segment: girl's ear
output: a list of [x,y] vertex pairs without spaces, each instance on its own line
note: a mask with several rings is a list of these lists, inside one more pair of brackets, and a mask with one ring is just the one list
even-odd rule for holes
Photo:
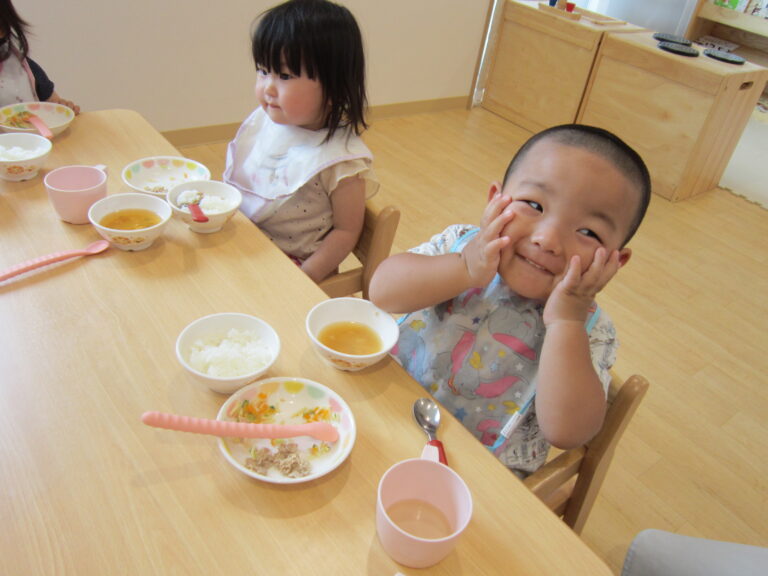
[[632,254],[632,250],[629,248],[624,248],[619,251],[619,266],[620,268],[627,264]]
[[502,185],[499,181],[495,181],[491,183],[490,188],[488,194],[488,203],[498,194],[502,193]]

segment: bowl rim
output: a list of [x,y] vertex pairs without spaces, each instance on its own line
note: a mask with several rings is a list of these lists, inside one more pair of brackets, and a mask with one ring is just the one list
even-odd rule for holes
[[217,441],[219,449],[229,463],[239,471],[256,480],[274,484],[296,484],[314,481],[331,473],[343,464],[348,458],[357,440],[357,424],[352,409],[340,393],[330,387],[308,378],[295,376],[273,376],[249,383],[232,393],[222,404],[216,416],[216,420],[222,420],[226,413],[226,408],[236,401],[239,395],[252,388],[276,381],[294,381],[313,386],[325,391],[329,396],[333,395],[347,414],[350,421],[349,442],[333,466],[317,475],[297,478],[273,478],[259,474],[246,468],[234,459],[226,445],[226,438],[219,438]]
[[201,179],[189,180],[176,184],[166,192],[166,201],[175,211],[186,214],[176,202],[179,193],[187,190],[180,190],[181,187],[191,185],[203,183],[207,185],[211,183],[218,187],[222,186],[236,193],[238,200],[235,206],[223,212],[214,213],[209,215],[210,217],[224,216],[238,210],[243,200],[243,194],[233,185],[220,180],[214,180],[210,179]]
[[[18,107],[22,107],[32,112],[31,105],[35,105],[44,109],[49,108],[56,108],[61,107],[69,111],[64,114],[65,118],[63,122],[55,124],[49,123],[48,125],[51,130],[56,130],[65,127],[73,121],[76,115],[72,109],[64,104],[50,102],[32,101],[19,102],[9,104],[0,107],[0,116],[5,109]],[[12,131],[6,133],[36,133],[37,129],[33,127],[31,128],[23,128],[7,127]]]
[[[193,374],[201,377],[205,379],[223,383],[232,383],[242,379],[255,378],[266,372],[276,361],[280,354],[282,344],[279,335],[272,325],[261,318],[246,313],[234,312],[219,312],[200,317],[186,325],[182,330],[177,337],[175,347],[177,358],[184,368]],[[273,334],[276,341],[276,345],[273,356],[269,362],[263,367],[255,371],[240,375],[224,377],[214,376],[198,371],[189,364],[181,350],[181,343],[184,336],[194,326],[214,317],[221,317],[228,316],[243,317],[256,320],[264,327]]]
[[[144,228],[132,230],[126,230],[110,228],[101,224],[92,217],[92,212],[95,207],[102,204],[106,204],[108,200],[120,196],[139,196],[144,198],[149,195],[136,192],[126,192],[124,193],[110,194],[98,200],[92,204],[88,211],[88,217],[92,224],[97,227],[106,231],[122,234],[138,232],[146,233],[148,231],[152,231],[162,227],[169,222],[172,216],[172,212],[164,216],[158,214],[161,218],[161,222],[152,226]],[[161,198],[156,198],[162,203],[168,205]],[[149,197],[154,197],[150,195]]]
[[307,314],[305,321],[305,328],[312,342],[324,351],[342,358],[361,361],[368,360],[372,360],[388,353],[397,343],[399,337],[396,336],[391,346],[385,347],[380,351],[375,353],[364,355],[355,355],[342,352],[329,347],[320,342],[313,332],[310,327],[310,319],[317,309],[330,302],[344,300],[364,303],[365,306],[371,307],[390,319],[395,324],[396,329],[398,324],[392,315],[379,308],[374,304],[368,300],[352,297],[341,297],[337,298],[330,298],[317,303]]
[[34,132],[2,132],[0,135],[0,140],[8,138],[5,137],[17,138],[20,136],[24,138],[28,137],[32,137],[42,144],[46,146],[46,151],[38,155],[20,160],[4,160],[0,159],[0,162],[6,163],[11,162],[13,163],[26,162],[43,158],[51,152],[53,145],[52,141]]

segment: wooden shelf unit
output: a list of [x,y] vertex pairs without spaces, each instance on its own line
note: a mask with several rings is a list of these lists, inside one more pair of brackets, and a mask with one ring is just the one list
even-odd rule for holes
[[687,38],[694,41],[705,35],[709,35],[733,42],[741,46],[733,52],[760,66],[768,67],[768,19],[743,13],[717,6],[710,0],[700,0],[691,18],[686,34]]

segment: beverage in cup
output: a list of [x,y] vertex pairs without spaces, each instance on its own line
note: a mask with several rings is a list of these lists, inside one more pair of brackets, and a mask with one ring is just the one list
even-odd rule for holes
[[468,524],[472,513],[472,499],[470,491],[461,477],[449,467],[430,459],[416,458],[395,463],[381,478],[378,489],[376,519],[378,536],[382,546],[391,558],[402,565],[414,568],[422,568],[434,565],[446,557],[454,548],[460,536]]

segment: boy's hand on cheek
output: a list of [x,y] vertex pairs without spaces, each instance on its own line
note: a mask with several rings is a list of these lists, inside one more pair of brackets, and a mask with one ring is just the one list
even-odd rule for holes
[[514,213],[509,206],[512,198],[498,193],[487,205],[480,223],[480,230],[461,253],[469,277],[473,286],[486,286],[495,276],[499,266],[501,250],[510,243],[510,238],[501,235],[502,230],[514,217]]
[[585,322],[589,308],[597,295],[613,277],[619,269],[619,253],[615,250],[608,254],[607,250],[601,247],[597,249],[592,262],[586,271],[581,272],[581,260],[579,256],[572,257],[562,278],[558,283],[548,299],[544,308],[543,317],[546,326],[561,322]]

